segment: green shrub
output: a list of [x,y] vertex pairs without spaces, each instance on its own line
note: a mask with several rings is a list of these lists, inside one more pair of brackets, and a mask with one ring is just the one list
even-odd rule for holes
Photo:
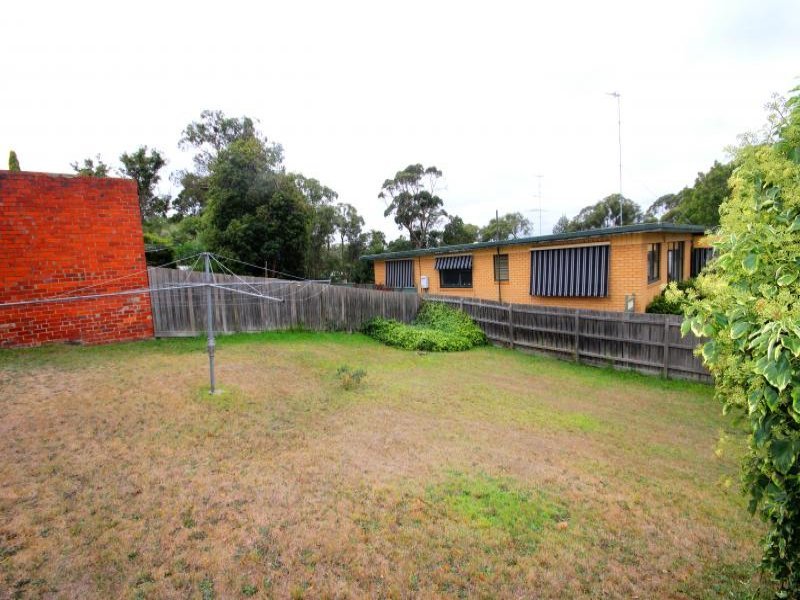
[[[653,314],[666,314],[683,315],[686,302],[686,292],[690,290],[695,291],[695,279],[689,279],[684,281],[676,283],[671,283],[657,296],[647,305],[645,312]],[[681,293],[673,293],[677,291]]]
[[388,345],[410,350],[431,351],[462,351],[487,343],[486,336],[477,325],[465,312],[451,308],[445,304],[433,302],[425,302],[419,312],[415,321],[409,325],[391,319],[375,318],[366,323],[363,330],[366,334]]
[[796,88],[790,101],[771,115],[772,139],[742,147],[736,153],[736,166],[731,181],[731,196],[720,206],[720,228],[713,238],[717,257],[702,273],[697,283],[704,297],[690,297],[681,332],[709,338],[700,351],[705,363],[715,378],[716,394],[723,404],[723,410],[745,420],[749,429],[747,454],[742,462],[744,488],[749,496],[749,510],[760,515],[768,525],[763,547],[762,564],[771,574],[780,598],[800,598],[800,302],[800,100],[800,88]]
[[361,368],[353,369],[347,365],[342,365],[337,370],[337,376],[339,377],[342,388],[346,390],[350,390],[358,387],[366,376],[366,371]]
[[8,171],[21,171],[20,166],[18,158],[16,152],[12,149],[9,154],[8,165]]

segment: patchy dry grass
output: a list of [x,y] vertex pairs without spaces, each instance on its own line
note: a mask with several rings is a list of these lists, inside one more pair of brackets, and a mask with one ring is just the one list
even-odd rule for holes
[[[761,527],[747,516],[735,483],[742,437],[720,415],[709,388],[577,366],[489,347],[456,354],[420,354],[387,348],[361,336],[290,333],[224,337],[218,346],[218,378],[224,394],[207,395],[207,365],[201,340],[158,341],[98,348],[54,347],[0,354],[0,597],[114,598],[359,597],[746,597],[759,591],[755,571]],[[342,363],[367,369],[366,380],[354,390],[344,390],[335,371]],[[731,438],[721,459],[713,454],[721,433]]]

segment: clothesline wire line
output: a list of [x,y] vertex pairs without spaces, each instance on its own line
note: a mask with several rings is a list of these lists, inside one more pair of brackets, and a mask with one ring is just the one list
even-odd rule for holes
[[231,270],[219,261],[214,254],[210,254],[211,257],[223,270],[227,270],[235,279],[251,288],[251,289],[257,293],[262,293],[250,283],[245,281]]
[[285,302],[285,300],[281,298],[269,296],[261,294],[254,294],[250,292],[228,288],[221,285],[215,284],[207,284],[212,288],[228,291],[239,294],[249,296],[253,296],[260,299],[264,299],[272,301]]
[[[228,267],[223,264],[215,253],[208,253],[214,260],[218,264],[232,275],[241,282],[246,283],[242,278],[235,273]],[[222,256],[222,258],[225,258],[239,262],[255,268],[259,268],[257,266],[243,261],[239,261],[230,257],[226,257]],[[321,283],[313,280],[301,279],[304,285],[303,287],[313,283]],[[278,271],[269,270],[273,272],[279,273]],[[265,272],[268,270],[264,267]],[[328,279],[328,284],[330,283]]]
[[[64,290],[55,294],[56,297],[62,296],[89,289],[103,286],[136,276],[142,276],[142,271],[135,271],[128,274],[110,279],[105,280],[92,284],[75,288],[71,288],[68,290]],[[198,253],[172,261],[158,266],[162,268],[196,257],[199,257],[202,253]]]
[[[315,298],[323,293],[330,283],[324,284],[318,281],[299,278],[290,274],[264,268],[265,272],[270,271],[294,277],[300,281],[265,282],[262,284],[246,281],[221,262],[214,253],[199,252],[158,266],[162,268],[195,258],[184,276],[176,283],[167,282],[156,287],[152,286],[108,292],[78,295],[66,295],[107,285],[136,276],[141,276],[141,272],[135,272],[81,287],[64,290],[50,297],[0,303],[0,308],[97,299],[116,296],[148,294],[186,289],[205,287],[215,288],[243,296],[247,296],[269,301],[285,302],[286,296],[281,297],[268,295],[259,290],[255,285],[281,285],[284,289],[293,285],[302,290],[313,284],[321,285],[322,289],[313,295],[303,298],[295,297],[295,301],[304,302]],[[197,273],[196,269],[200,260],[206,254],[238,281],[232,282],[218,282],[210,260],[209,267],[212,282],[189,282],[193,273]],[[255,265],[229,257],[221,256],[221,258],[235,261],[252,267],[259,268]],[[245,286],[251,288],[254,293],[244,291],[231,286]],[[219,274],[228,276],[224,272]]]
[[297,280],[306,281],[308,280],[306,278],[266,267],[267,266],[261,266],[228,256],[214,253],[213,256],[227,260],[230,260],[256,269],[260,271],[264,271],[265,273],[277,273]]
[[[38,304],[56,303],[95,299],[117,296],[147,294],[153,292],[153,288],[147,287],[134,289],[77,296],[58,297],[58,296],[19,301],[14,301],[0,304],[0,308]],[[156,291],[164,291],[200,287],[204,287],[208,284],[179,284],[156,289]]]

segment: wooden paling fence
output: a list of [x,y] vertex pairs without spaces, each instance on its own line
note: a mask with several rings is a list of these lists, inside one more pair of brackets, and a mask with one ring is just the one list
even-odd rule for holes
[[[589,364],[615,366],[667,377],[711,381],[710,375],[692,350],[703,341],[690,335],[683,339],[680,333],[681,317],[672,315],[621,313],[514,304],[454,297],[426,296],[426,300],[442,302],[461,308],[478,323],[492,342],[519,349],[551,354]],[[214,283],[257,295],[271,296],[283,300],[279,302],[212,287],[215,331],[225,333],[300,328],[318,331],[358,331],[366,320],[379,316],[410,323],[417,314],[421,300],[417,293],[394,292],[307,282],[213,273]],[[152,267],[148,269],[155,334],[159,337],[200,335],[206,331],[207,287],[177,287],[206,282],[204,273]]]
[[692,351],[703,341],[691,335],[681,337],[680,329],[682,318],[675,315],[643,314],[595,311],[501,303],[463,298],[428,296],[428,300],[443,302],[461,308],[478,323],[491,341],[514,348],[552,354],[595,365],[609,365],[672,378],[690,379],[709,382],[712,377]]
[[[213,273],[213,280],[217,285],[232,287],[254,295],[247,295],[212,287],[215,331],[225,333],[262,331],[299,328],[320,331],[327,330],[358,331],[366,320],[379,316],[409,322],[415,318],[421,302],[417,294],[381,291],[300,281],[229,275]],[[155,333],[156,337],[193,336],[206,332],[207,308],[207,287],[176,287],[181,285],[205,283],[205,274],[200,272],[152,267],[148,269]],[[258,295],[271,296],[283,300],[279,302],[255,297]]]

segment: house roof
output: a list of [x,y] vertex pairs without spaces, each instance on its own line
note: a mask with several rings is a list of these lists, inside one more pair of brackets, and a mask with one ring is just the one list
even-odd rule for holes
[[361,256],[361,260],[375,260],[398,259],[424,255],[433,255],[468,252],[478,249],[554,242],[588,238],[639,233],[679,233],[704,234],[708,227],[696,225],[682,225],[667,223],[643,223],[638,224],[587,230],[558,234],[528,237],[516,239],[473,243],[469,244],[453,245],[365,255]]

